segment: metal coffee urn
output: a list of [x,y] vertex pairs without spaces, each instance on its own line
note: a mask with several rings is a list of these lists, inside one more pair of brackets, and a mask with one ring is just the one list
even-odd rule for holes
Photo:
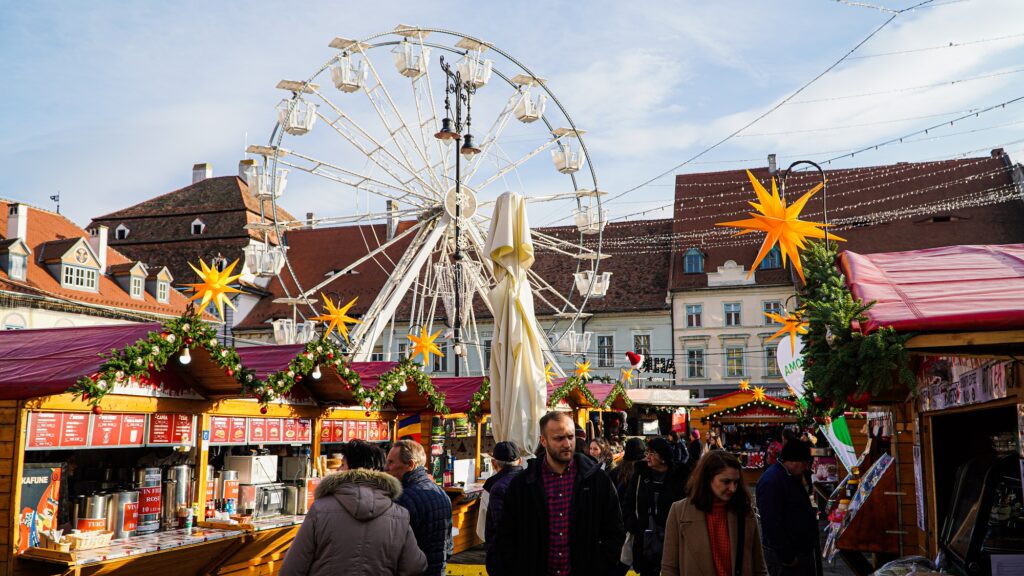
[[139,468],[135,470],[136,484],[139,491],[138,525],[137,533],[147,533],[159,530],[161,522],[162,472],[160,468]]
[[113,539],[121,539],[135,535],[138,524],[138,508],[139,492],[132,490],[121,490],[111,495],[108,506],[108,529],[114,532]]
[[107,529],[108,503],[111,495],[103,494],[91,494],[93,495],[81,496],[77,499],[76,512],[74,526],[77,530],[85,532],[90,531],[99,531]]
[[165,480],[162,486],[161,509],[160,518],[162,526],[164,530],[172,530],[177,529],[177,506],[175,502],[175,497],[177,490],[177,482],[173,480]]

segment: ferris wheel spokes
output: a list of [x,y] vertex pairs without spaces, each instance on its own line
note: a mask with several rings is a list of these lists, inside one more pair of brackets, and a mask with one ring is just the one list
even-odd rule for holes
[[511,163],[503,167],[479,185],[475,185],[474,188],[478,193],[488,186],[501,178],[508,173],[514,170],[529,160],[542,152],[555,146],[565,135],[557,136],[548,141]]
[[[439,161],[432,164],[429,169],[435,173],[440,166],[442,182],[447,182],[450,167],[449,162],[450,147],[443,141],[434,136],[440,129],[438,122],[437,104],[432,85],[429,65],[425,69],[424,74],[412,80],[413,95],[416,108],[419,130],[421,139],[429,159],[431,147],[437,151]],[[429,115],[424,115],[424,110],[429,103]],[[445,192],[448,185],[443,185],[441,191]]]
[[474,159],[471,163],[468,171],[464,179],[465,182],[470,182],[479,169],[484,163],[484,159],[497,140],[501,135],[512,117],[515,105],[513,101],[518,100],[518,91],[510,97],[502,111],[499,114],[479,145],[481,153],[476,155],[480,157],[479,160]]
[[[309,162],[312,166],[302,165],[285,159],[281,156],[277,157],[279,164],[336,182],[389,199],[422,206],[433,201],[432,198],[412,189],[395,185],[375,178],[313,157],[296,151],[289,151],[290,155]],[[332,172],[332,170],[357,179],[350,180]]]

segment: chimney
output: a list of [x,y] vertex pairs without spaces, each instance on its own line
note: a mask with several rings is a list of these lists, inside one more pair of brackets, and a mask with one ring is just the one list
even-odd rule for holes
[[397,217],[395,213],[396,209],[396,203],[392,200],[386,200],[386,210],[388,214],[387,219],[386,232],[387,230],[387,239],[389,241],[395,237],[397,231],[398,221]]
[[306,223],[307,227],[311,229],[316,227],[314,222],[315,218],[315,212],[306,212]]
[[88,229],[90,236],[88,241],[90,246],[96,254],[99,260],[101,273],[106,273],[107,265],[108,227],[104,225],[96,225]]
[[19,203],[11,203],[9,206],[9,212],[7,224],[7,235],[8,239],[19,238],[23,240],[27,240],[27,206]]
[[249,172],[256,169],[256,161],[253,159],[244,159],[238,162],[238,177],[251,186],[249,182]]
[[192,183],[194,184],[206,179],[212,177],[212,165],[209,163],[201,163],[193,165],[192,176]]

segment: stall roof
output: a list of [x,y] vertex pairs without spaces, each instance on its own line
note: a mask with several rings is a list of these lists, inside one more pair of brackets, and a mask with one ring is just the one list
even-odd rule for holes
[[689,398],[689,391],[668,389],[658,389],[650,388],[648,389],[628,389],[627,393],[631,401],[635,404],[662,406],[695,407],[705,405],[699,400]]
[[865,302],[877,302],[866,314],[869,320],[861,327],[866,334],[887,326],[901,332],[999,331],[1024,329],[1024,244],[1001,245],[962,245],[903,252],[860,254],[847,251],[841,254],[841,265],[853,295]]
[[160,330],[160,323],[146,323],[85,327],[0,331],[0,399],[6,400],[31,398],[64,393],[81,377],[96,374],[103,360],[100,355],[133,343],[144,337],[151,331]]

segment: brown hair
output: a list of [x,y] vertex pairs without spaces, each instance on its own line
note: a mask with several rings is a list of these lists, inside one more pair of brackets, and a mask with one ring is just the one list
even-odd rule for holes
[[546,430],[547,424],[553,420],[559,419],[563,419],[573,424],[575,424],[572,418],[568,413],[562,412],[551,411],[542,416],[539,422],[539,427],[541,436],[544,436]]
[[[589,442],[591,443],[597,443],[600,449],[600,459],[599,463],[604,462],[610,467],[613,461],[613,456],[610,444],[604,438],[595,438]],[[589,443],[588,444],[588,451],[589,449]]]
[[733,454],[720,450],[713,450],[705,453],[698,462],[696,468],[690,477],[687,488],[688,498],[695,507],[707,513],[711,511],[715,496],[711,487],[711,483],[715,476],[727,468],[736,469],[740,474],[740,480],[736,491],[726,505],[730,509],[738,513],[749,513],[751,509],[751,499],[747,489],[742,479],[742,466],[737,458]]

